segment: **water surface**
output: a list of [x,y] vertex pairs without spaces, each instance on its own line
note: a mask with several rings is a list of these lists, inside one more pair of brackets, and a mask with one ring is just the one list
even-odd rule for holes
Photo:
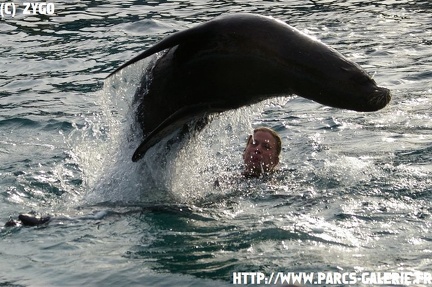
[[[55,1],[56,15],[17,16],[0,20],[0,163],[0,222],[32,210],[57,217],[50,225],[33,228],[1,228],[0,233],[0,284],[6,286],[229,286],[234,271],[289,272],[431,271],[431,243],[432,145],[431,121],[432,93],[432,30],[430,18],[432,7],[430,1],[298,1]],[[251,12],[278,18],[333,47],[368,71],[380,85],[391,89],[393,97],[389,106],[377,113],[360,113],[329,108],[295,96],[270,101],[217,116],[208,127],[179,151],[166,154],[162,145],[154,149],[138,164],[130,162],[130,157],[139,140],[139,133],[129,109],[139,73],[149,62],[140,63],[104,83],[104,78],[116,67],[167,35],[229,12]],[[271,181],[228,181],[217,190],[212,186],[215,178],[236,178],[246,137],[252,128],[261,125],[272,127],[281,134],[284,143],[280,173]]]

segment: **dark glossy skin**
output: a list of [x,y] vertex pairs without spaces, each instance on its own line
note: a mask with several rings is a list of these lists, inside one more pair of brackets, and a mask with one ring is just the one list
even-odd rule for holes
[[[144,76],[137,93],[140,103],[137,114],[146,138],[133,157],[134,161],[140,159],[148,149],[166,135],[194,119],[202,118],[207,114],[216,113],[256,103],[272,97],[295,94],[328,106],[366,112],[376,111],[386,106],[391,97],[388,89],[378,87],[365,71],[333,49],[286,24],[273,18],[250,14],[241,13],[220,17],[187,30],[171,35],[120,67],[115,72],[139,60],[166,49],[170,49],[158,59],[150,73]],[[151,81],[145,80],[150,76]]]

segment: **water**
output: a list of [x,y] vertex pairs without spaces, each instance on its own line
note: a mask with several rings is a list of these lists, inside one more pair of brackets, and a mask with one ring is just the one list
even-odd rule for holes
[[[230,286],[234,271],[289,272],[431,271],[432,147],[431,119],[432,95],[432,26],[430,20],[432,6],[429,1],[298,1],[55,1],[56,15],[18,16],[1,20],[0,69],[0,224],[22,212],[35,211],[57,217],[50,225],[33,228],[1,228],[0,233],[0,285],[8,286]],[[137,65],[104,83],[104,78],[116,67],[165,36],[228,12],[251,12],[278,18],[332,46],[367,70],[379,84],[392,90],[393,98],[389,106],[376,113],[359,113],[328,108],[299,97],[277,99],[217,116],[204,131],[176,152],[165,154],[161,146],[155,148],[138,165],[129,160],[139,140],[139,133],[129,112],[137,77],[148,61]],[[261,125],[273,127],[281,134],[284,144],[280,171],[272,181],[236,180],[245,138],[252,128]],[[228,178],[218,190],[212,184],[216,178]]]

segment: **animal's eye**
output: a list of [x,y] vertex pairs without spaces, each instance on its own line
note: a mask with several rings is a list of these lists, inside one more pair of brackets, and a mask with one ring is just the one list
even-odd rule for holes
[[367,75],[365,74],[363,74],[357,77],[356,78],[355,80],[359,83],[361,84],[365,84],[371,82],[371,78]]

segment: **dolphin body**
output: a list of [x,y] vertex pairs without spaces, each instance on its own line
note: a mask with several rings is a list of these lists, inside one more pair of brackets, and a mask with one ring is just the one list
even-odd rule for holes
[[270,17],[244,13],[237,13],[218,17],[189,29],[172,34],[116,69],[111,75],[129,65],[158,52],[168,49],[155,63],[152,69],[144,74],[136,95],[140,101],[137,113],[137,118],[143,130],[145,138],[132,157],[132,161],[137,161],[144,156],[147,150],[167,135],[193,121],[198,121],[209,115],[253,104],[269,98],[294,94],[333,107],[363,112],[376,111],[386,106],[391,98],[390,91],[377,85],[360,66],[348,60],[337,51],[314,39],[285,23]]

